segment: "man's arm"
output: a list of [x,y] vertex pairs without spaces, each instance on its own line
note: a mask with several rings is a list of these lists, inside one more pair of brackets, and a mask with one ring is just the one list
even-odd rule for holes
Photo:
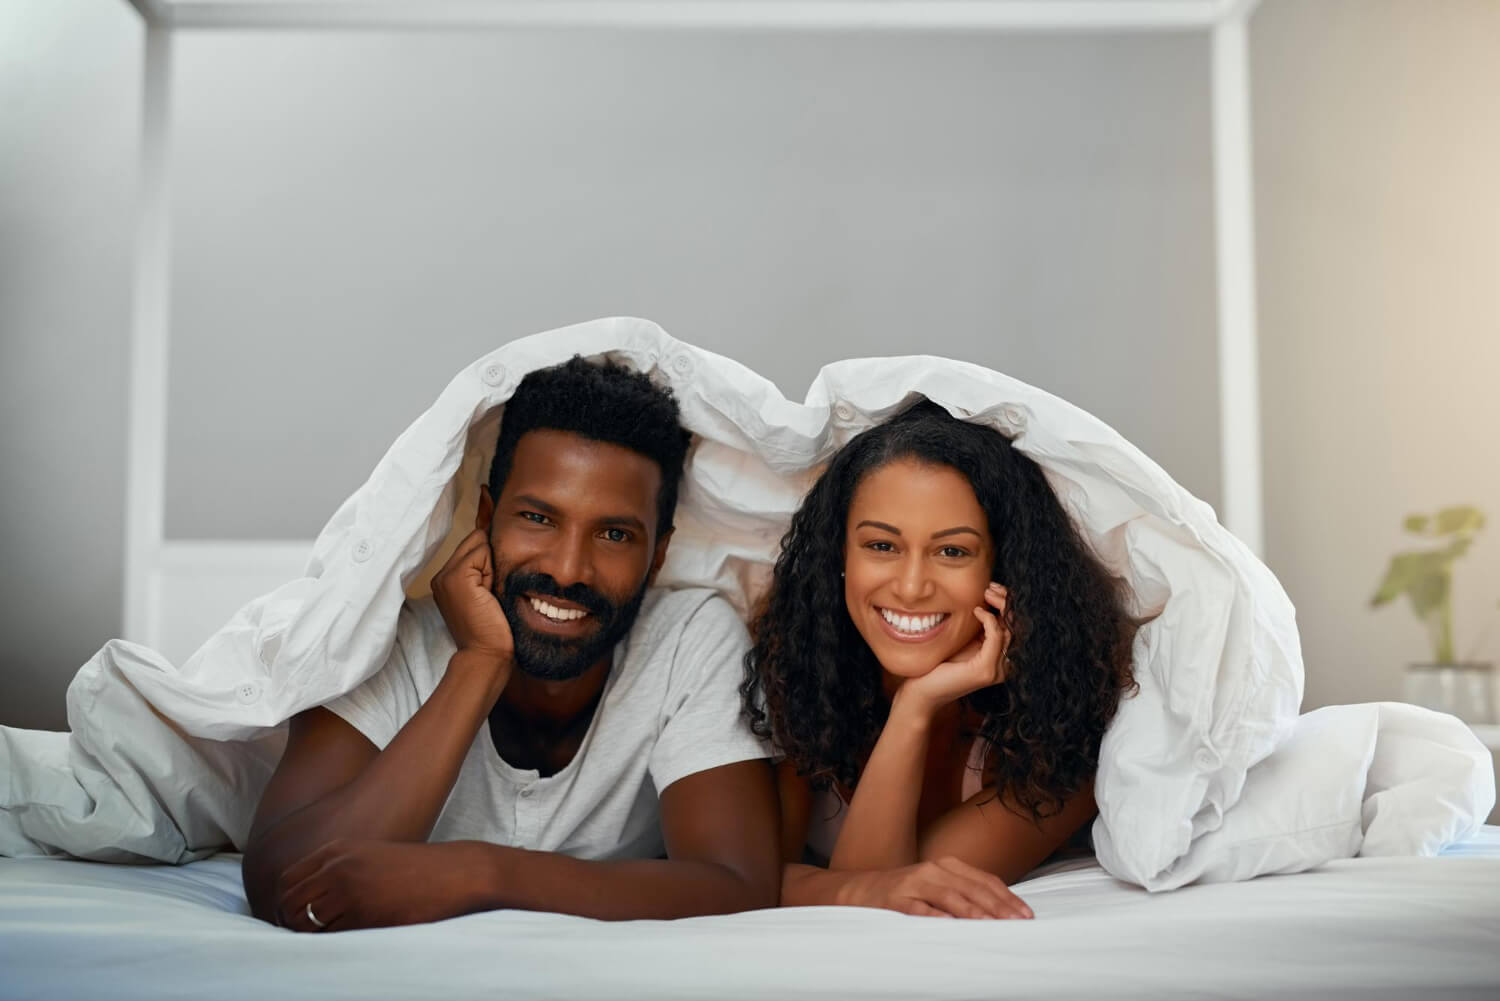
[[288,869],[327,843],[347,838],[421,842],[427,838],[453,786],[465,756],[504,683],[491,660],[455,654],[433,694],[381,752],[356,729],[329,710],[317,708],[293,718],[285,752],[262,797],[253,822],[243,864],[245,888],[254,916],[276,922],[277,883]]
[[[776,843],[777,809],[771,769],[763,759],[716,767],[681,778],[661,793],[661,816],[669,858],[662,860],[591,861],[475,841],[417,845],[365,840],[333,842],[289,870],[279,909],[282,922],[295,930],[341,930],[436,920],[474,911],[507,908],[543,910],[602,919],[666,919],[776,906],[781,872]],[[325,929],[317,928],[305,914],[306,903],[313,903]]]
[[434,691],[381,752],[353,727],[327,709],[312,709],[292,719],[287,746],[256,811],[243,862],[244,887],[254,916],[278,922],[277,907],[288,871],[330,842],[350,838],[403,842],[425,842],[449,794],[471,743],[504,688],[513,667],[513,645],[507,621],[491,591],[493,569],[487,531],[478,526],[461,543],[432,581],[434,598],[457,647]]

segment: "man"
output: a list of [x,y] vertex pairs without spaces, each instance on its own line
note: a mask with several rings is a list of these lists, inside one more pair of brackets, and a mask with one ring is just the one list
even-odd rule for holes
[[388,663],[360,689],[292,718],[286,749],[257,809],[243,863],[246,889],[254,915],[303,932],[426,922],[489,908],[540,909],[608,919],[674,917],[775,906],[779,891],[776,797],[765,748],[741,722],[738,689],[748,637],[730,605],[708,591],[651,588],[667,551],[688,438],[672,397],[639,373],[578,359],[525,377],[507,406],[476,526],[433,580],[433,599],[406,603]]

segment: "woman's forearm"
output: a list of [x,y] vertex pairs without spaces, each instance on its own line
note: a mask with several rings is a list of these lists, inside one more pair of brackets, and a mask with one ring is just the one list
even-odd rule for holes
[[932,713],[903,699],[898,691],[888,719],[859,779],[829,864],[830,869],[885,869],[909,865],[918,859],[918,811],[921,800],[926,757],[932,725]]

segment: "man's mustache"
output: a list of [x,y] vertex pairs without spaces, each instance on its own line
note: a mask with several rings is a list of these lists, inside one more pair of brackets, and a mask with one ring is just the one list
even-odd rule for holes
[[616,605],[599,592],[579,582],[562,588],[553,577],[545,573],[516,571],[508,574],[503,583],[503,595],[512,601],[517,601],[527,595],[558,598],[582,607],[605,623],[612,618],[616,611]]

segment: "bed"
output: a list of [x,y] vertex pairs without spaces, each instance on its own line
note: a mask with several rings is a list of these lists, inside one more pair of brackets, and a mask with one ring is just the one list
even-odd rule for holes
[[1437,858],[1357,858],[1332,862],[1308,872],[1152,894],[1109,877],[1092,859],[1058,863],[1016,886],[1038,915],[1033,922],[987,922],[918,918],[858,908],[804,908],[675,921],[607,923],[555,915],[503,910],[427,925],[320,936],[285,932],[249,917],[239,875],[240,855],[223,854],[183,866],[127,866],[47,859],[0,861],[0,998],[215,998],[641,998],[1061,998],[1101,996],[1151,998],[1500,998],[1500,827],[1487,827]]

